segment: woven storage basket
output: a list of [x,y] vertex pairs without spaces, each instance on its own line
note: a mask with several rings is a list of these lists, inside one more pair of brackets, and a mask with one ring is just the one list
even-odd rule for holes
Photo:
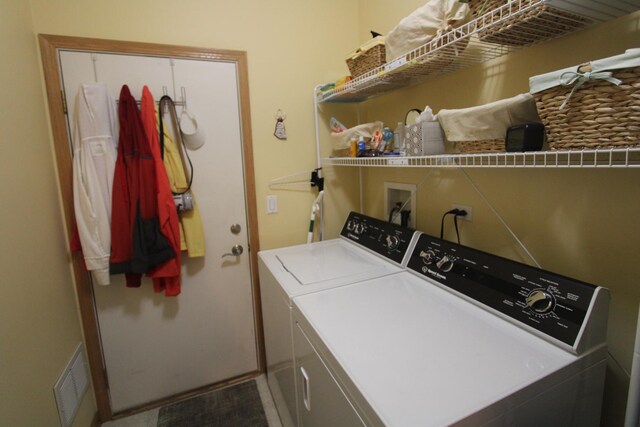
[[385,64],[386,60],[385,44],[377,44],[367,49],[359,49],[346,60],[347,65],[353,78],[356,78],[372,70]]
[[448,141],[455,143],[458,150],[463,153],[504,152],[506,134],[509,127],[529,123],[539,123],[540,119],[537,114],[535,102],[533,96],[527,93],[477,106],[460,109],[443,109],[438,112],[438,120],[441,124]]
[[[480,41],[513,46],[523,46],[528,45],[574,31],[591,23],[590,19],[568,12],[553,8],[545,4],[541,4],[525,12],[517,14],[485,29],[480,28],[478,34]],[[469,3],[474,19],[509,3],[509,0],[470,0]],[[521,0],[526,6],[527,0]]]
[[[563,110],[559,109],[570,95],[574,85],[559,85],[534,94],[539,115],[545,125],[550,148],[555,150],[632,147],[640,145],[640,67],[612,70],[612,77],[620,80],[621,84],[617,85],[605,80],[589,80],[574,91]],[[592,70],[590,65],[584,65],[577,70],[582,73]]]
[[504,139],[494,139],[492,140],[468,141],[459,141],[455,142],[456,146],[461,153],[474,153],[497,152],[505,152],[505,143]]

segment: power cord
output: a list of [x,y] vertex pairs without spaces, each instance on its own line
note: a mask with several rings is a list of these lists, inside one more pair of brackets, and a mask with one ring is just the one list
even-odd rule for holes
[[399,215],[400,215],[402,207],[404,206],[401,202],[397,202],[395,206],[390,210],[388,221],[390,223],[392,223],[395,217]]
[[444,235],[444,221],[447,215],[453,215],[457,239],[457,243],[460,244],[460,238],[458,224],[456,219],[460,216],[464,217],[468,214],[465,210],[456,208],[451,210],[444,213],[442,217],[441,221],[440,240],[444,240],[443,233]]

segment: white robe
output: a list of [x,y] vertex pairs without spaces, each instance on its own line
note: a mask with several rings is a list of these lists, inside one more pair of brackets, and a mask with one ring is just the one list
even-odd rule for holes
[[94,280],[99,284],[106,285],[110,284],[109,265],[111,234],[112,186],[117,152],[118,125],[116,110],[116,102],[108,93],[106,84],[82,84],[79,89],[76,100],[74,135],[73,182],[75,216],[84,258],[87,269],[92,272]]

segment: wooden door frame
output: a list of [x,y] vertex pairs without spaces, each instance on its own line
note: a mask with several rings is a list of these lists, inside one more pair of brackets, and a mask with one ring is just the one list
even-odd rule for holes
[[[52,132],[58,179],[61,191],[65,224],[69,239],[75,226],[72,179],[72,157],[69,143],[70,139],[66,121],[58,50],[71,50],[101,53],[111,53],[228,62],[235,63],[237,67],[239,90],[239,104],[241,119],[242,148],[247,214],[252,294],[258,356],[258,373],[265,372],[265,360],[260,291],[258,276],[257,254],[259,247],[257,212],[249,94],[247,53],[243,51],[226,50],[85,38],[39,34],[39,40]],[[108,385],[97,321],[91,277],[85,270],[82,257],[68,248],[73,269],[81,319],[99,417],[100,421],[109,421],[113,416],[108,393]]]

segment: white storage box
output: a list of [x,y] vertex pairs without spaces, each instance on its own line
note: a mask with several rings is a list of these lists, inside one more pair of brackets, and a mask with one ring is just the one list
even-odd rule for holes
[[405,126],[405,133],[403,141],[403,149],[407,156],[418,156],[443,154],[445,152],[444,141],[444,134],[440,123],[436,121],[424,121],[416,124]]

